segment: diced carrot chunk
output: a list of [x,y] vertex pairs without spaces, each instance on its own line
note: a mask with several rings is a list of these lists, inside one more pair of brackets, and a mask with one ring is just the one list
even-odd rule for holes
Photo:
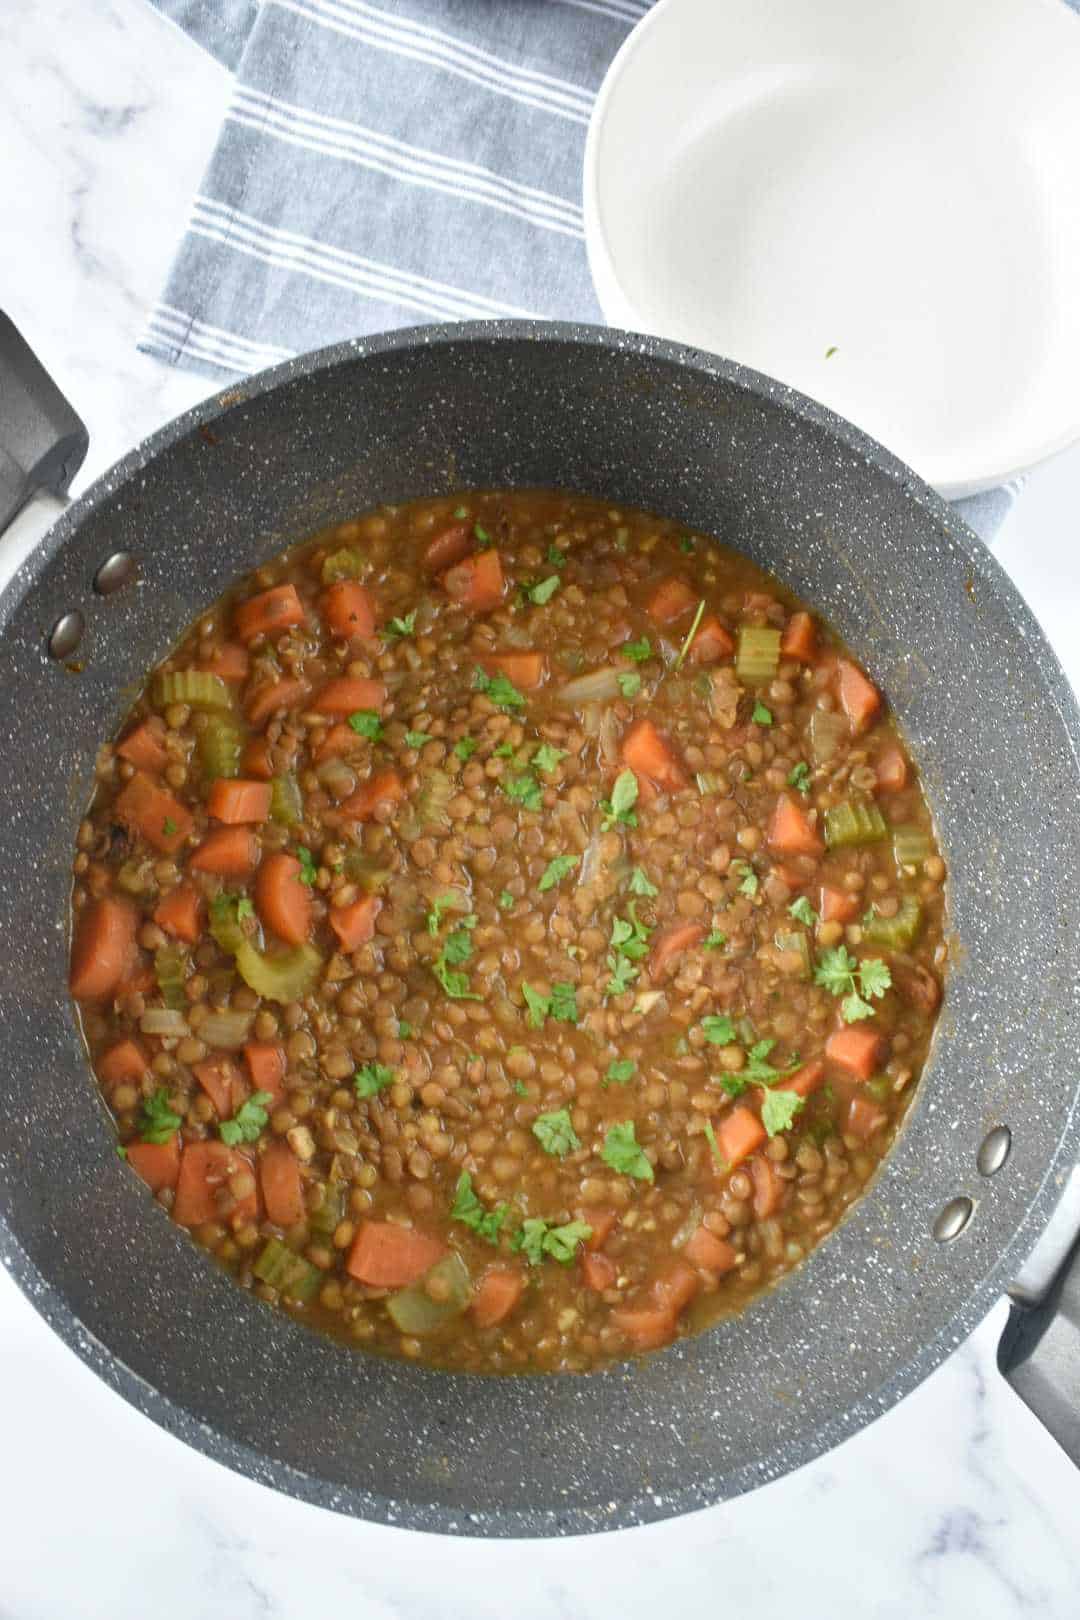
[[838,693],[842,707],[851,724],[853,732],[857,734],[867,729],[881,709],[881,696],[877,689],[857,666],[847,660],[841,659],[837,662],[838,682]]
[[202,931],[202,897],[191,884],[180,884],[166,894],[159,902],[153,913],[153,920],[163,931],[190,944],[197,944]]
[[291,627],[305,622],[304,609],[294,585],[286,584],[266,590],[238,605],[235,610],[234,619],[237,632],[242,641],[249,642],[262,635],[274,636]]
[[592,1229],[592,1234],[585,1245],[588,1250],[595,1251],[601,1249],[617,1223],[619,1218],[616,1211],[607,1209],[590,1209],[580,1216]]
[[301,863],[293,856],[281,851],[269,855],[261,865],[255,885],[255,904],[263,924],[286,943],[296,946],[305,943],[310,933],[312,916],[312,889],[301,880]]
[[849,922],[858,914],[859,900],[853,893],[827,885],[823,885],[820,892],[819,910],[823,922],[837,921],[843,923]]
[[253,1169],[250,1158],[216,1139],[189,1143],[182,1151],[172,1216],[177,1223],[186,1226],[196,1226],[225,1218],[235,1228],[255,1219],[258,1212],[258,1202],[252,1175],[253,1192],[240,1199],[230,1197],[228,1187],[229,1179],[239,1171]]
[[587,1287],[597,1292],[602,1292],[614,1285],[617,1274],[617,1269],[614,1261],[604,1254],[586,1251],[582,1252],[580,1261],[583,1279]]
[[688,662],[705,665],[716,664],[732,656],[735,651],[735,639],[715,615],[710,615],[703,618],[688,654]]
[[817,647],[817,638],[814,622],[809,612],[799,611],[792,615],[781,637],[780,649],[783,656],[795,659],[805,663],[812,663],[816,657]]
[[226,642],[214,648],[211,654],[199,662],[199,668],[217,676],[228,683],[241,683],[247,679],[250,668],[250,658],[246,648],[236,642]]
[[488,675],[503,674],[520,690],[534,690],[542,684],[546,671],[546,658],[542,652],[520,652],[495,654],[481,657],[479,661],[481,666]]
[[772,1215],[783,1203],[787,1194],[788,1184],[780,1178],[771,1160],[762,1155],[757,1155],[750,1160],[749,1168],[754,1188],[753,1199],[753,1211],[760,1220]]
[[167,764],[169,757],[164,745],[165,729],[163,721],[156,717],[146,720],[136,726],[117,744],[116,753],[139,769],[153,773],[161,773]]
[[656,1349],[672,1341],[676,1331],[676,1314],[667,1308],[625,1308],[611,1311],[611,1321],[639,1350]]
[[700,1291],[700,1280],[692,1266],[682,1259],[676,1258],[668,1263],[652,1283],[651,1292],[658,1306],[678,1314]]
[[642,795],[651,797],[658,790],[665,793],[675,793],[688,786],[689,778],[679,762],[671,746],[649,719],[641,719],[632,725],[621,740],[621,756],[626,765],[635,772]]
[[340,580],[329,586],[322,599],[322,614],[333,634],[344,641],[353,638],[367,639],[373,635],[375,626],[373,606],[367,590],[358,582],[351,580]]
[[78,914],[72,946],[69,983],[72,996],[78,1000],[104,999],[114,995],[135,962],[138,919],[135,908],[126,901],[109,895],[87,903]]
[[416,1281],[446,1254],[446,1246],[430,1235],[389,1222],[364,1220],[348,1254],[346,1269],[356,1280],[374,1287],[398,1288],[407,1286]]
[[332,679],[324,685],[310,706],[314,712],[338,716],[347,716],[362,710],[381,710],[386,700],[386,687],[382,681],[371,679],[340,676]]
[[299,706],[308,697],[310,689],[306,681],[293,677],[284,677],[275,681],[261,682],[245,699],[245,712],[252,725],[260,728],[273,716]]
[[498,606],[504,594],[504,577],[498,552],[492,548],[469,556],[442,574],[441,582],[448,595],[465,606],[481,612]]
[[826,1055],[830,1060],[851,1072],[862,1081],[868,1080],[877,1068],[884,1041],[879,1033],[861,1026],[840,1028],[828,1037],[825,1048]]
[[212,784],[207,804],[208,814],[215,819],[228,824],[260,824],[269,819],[272,789],[269,783],[248,780],[219,778]]
[[266,1091],[275,1103],[284,1096],[284,1080],[286,1069],[286,1056],[283,1047],[273,1042],[249,1042],[244,1047],[244,1056],[252,1091]]
[[516,1306],[524,1291],[524,1279],[519,1271],[501,1267],[493,1267],[486,1272],[479,1282],[470,1307],[476,1325],[482,1329],[496,1325],[507,1317]]
[[329,923],[337,938],[343,952],[353,952],[373,937],[375,928],[375,921],[382,904],[379,896],[363,896],[346,907],[332,907],[328,914]]
[[255,737],[245,745],[240,758],[240,767],[248,777],[264,781],[270,781],[275,773],[269,759],[267,740],[262,737]]
[[866,1140],[885,1125],[888,1116],[884,1110],[863,1096],[855,1096],[849,1101],[845,1125],[846,1132],[862,1140]]
[[313,756],[316,763],[321,763],[331,758],[348,756],[367,745],[358,733],[345,721],[338,721],[327,728],[319,743],[313,747]]
[[138,770],[117,796],[113,808],[114,817],[161,853],[176,854],[192,830],[193,820],[191,813],[180,801]]
[[683,1254],[694,1266],[718,1276],[730,1271],[737,1264],[737,1252],[731,1244],[715,1235],[704,1226],[699,1226],[684,1245]]
[[424,553],[424,566],[430,573],[441,573],[466,558],[472,550],[474,542],[473,527],[471,523],[457,523],[444,529],[429,542]]
[[649,958],[649,975],[653,982],[657,982],[671,963],[685,952],[698,944],[705,938],[707,930],[704,925],[688,922],[675,925],[664,932],[653,943]]
[[823,1081],[826,1066],[822,1059],[815,1059],[802,1066],[794,1075],[777,1086],[777,1089],[791,1091],[804,1098],[818,1089]]
[[180,1168],[181,1150],[179,1134],[175,1132],[165,1143],[156,1143],[133,1141],[125,1148],[125,1156],[129,1164],[154,1193],[176,1186]]
[[907,786],[909,776],[907,762],[898,746],[889,746],[881,752],[874,763],[878,792],[898,792]]
[[784,855],[801,855],[820,856],[824,851],[824,843],[803,809],[788,794],[781,794],[776,803],[767,833],[767,840],[771,848]]
[[267,1219],[273,1224],[282,1228],[294,1227],[306,1218],[306,1210],[299,1161],[285,1142],[278,1141],[271,1144],[258,1160],[259,1180]]
[[392,806],[403,801],[406,796],[404,783],[398,772],[392,768],[378,771],[349,798],[340,805],[340,813],[346,818],[362,822],[370,821],[381,806]]
[[734,1166],[755,1152],[767,1139],[767,1133],[757,1114],[744,1104],[738,1104],[722,1117],[715,1129],[715,1135],[720,1152],[727,1165]]
[[97,1059],[95,1067],[99,1080],[106,1085],[114,1085],[124,1082],[140,1082],[150,1068],[149,1059],[137,1042],[130,1038],[125,1038],[116,1043]]
[[247,1085],[236,1064],[226,1056],[218,1055],[193,1065],[193,1072],[198,1082],[212,1102],[220,1120],[230,1119],[248,1095]]
[[645,610],[655,623],[665,625],[672,622],[696,606],[699,597],[685,582],[677,578],[669,578],[659,583],[646,602]]
[[254,870],[259,858],[259,845],[253,833],[245,826],[223,826],[210,831],[193,853],[189,861],[190,869],[222,876],[240,878],[248,876]]

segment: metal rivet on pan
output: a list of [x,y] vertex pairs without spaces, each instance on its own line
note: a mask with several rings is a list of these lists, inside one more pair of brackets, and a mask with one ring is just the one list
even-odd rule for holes
[[135,558],[129,553],[121,551],[109,556],[98,569],[93,580],[94,589],[101,595],[110,595],[122,588],[134,575],[136,568]]
[[944,1206],[933,1225],[932,1231],[935,1239],[943,1243],[952,1241],[963,1231],[969,1221],[974,1209],[973,1200],[965,1194],[952,1199]]
[[977,1168],[983,1176],[990,1177],[1002,1168],[1009,1156],[1011,1149],[1011,1132],[1008,1126],[1000,1125],[990,1130],[979,1147],[976,1158]]
[[48,650],[51,657],[60,661],[70,658],[78,648],[85,629],[85,621],[81,611],[75,610],[63,615],[55,624],[48,638]]

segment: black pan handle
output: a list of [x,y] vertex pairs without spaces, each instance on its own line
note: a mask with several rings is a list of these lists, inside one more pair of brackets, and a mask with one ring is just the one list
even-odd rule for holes
[[1075,1464],[1080,1467],[1080,1221],[1080,1168],[1074,1171],[1058,1209],[1036,1249],[1009,1292],[1013,1304],[998,1350],[998,1368]]
[[64,495],[87,454],[89,440],[86,427],[9,318],[0,311],[0,535],[24,505],[38,490]]

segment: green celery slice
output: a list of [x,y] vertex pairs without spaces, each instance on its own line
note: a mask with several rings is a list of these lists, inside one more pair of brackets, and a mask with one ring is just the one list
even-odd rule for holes
[[916,826],[898,826],[893,829],[893,853],[897,866],[919,866],[932,854],[932,845],[930,837],[923,829]]
[[781,631],[769,627],[739,626],[735,666],[737,677],[744,681],[764,680],[773,677],[779,666]]
[[232,700],[229,686],[221,678],[206,671],[186,670],[163,674],[158,678],[157,701],[159,707],[167,707],[173,704],[185,704],[198,708],[219,709],[226,710],[230,708]]
[[326,1236],[331,1236],[336,1228],[344,1217],[347,1194],[345,1183],[332,1181],[325,1184],[323,1201],[319,1208],[310,1214],[310,1224],[312,1229]]
[[812,965],[809,938],[804,932],[795,931],[791,932],[777,932],[773,939],[776,948],[785,952],[793,951],[798,953],[802,960],[803,966],[798,975],[800,979],[809,980],[812,974]]
[[310,1302],[318,1292],[322,1279],[321,1272],[279,1239],[271,1236],[252,1268],[255,1276],[287,1297],[302,1302]]
[[245,939],[235,950],[236,965],[246,984],[264,998],[284,1004],[301,999],[313,988],[323,967],[323,957],[312,945],[305,944],[273,957],[263,954]]
[[295,826],[303,820],[303,802],[299,784],[292,774],[273,777],[271,784],[271,797],[270,816],[273,821],[286,826]]
[[166,1007],[172,1010],[179,1011],[186,1009],[188,1003],[184,988],[187,972],[188,956],[184,949],[174,944],[168,944],[156,949],[154,957],[155,976]]
[[[469,1303],[471,1291],[469,1271],[462,1257],[455,1251],[436,1263],[419,1282],[392,1295],[387,1303],[387,1310],[396,1327],[404,1333],[420,1336],[433,1332],[465,1311]],[[446,1299],[434,1300],[424,1284],[437,1278],[448,1290]]]
[[829,849],[867,844],[881,840],[886,836],[887,829],[883,818],[876,805],[862,800],[848,800],[824,812],[826,842]]
[[199,759],[206,780],[234,779],[239,776],[240,758],[246,734],[231,717],[213,711],[207,716],[205,726],[199,735],[197,744]]
[[866,942],[894,949],[906,949],[914,942],[919,932],[922,920],[922,909],[919,901],[913,896],[907,894],[902,900],[896,915],[888,918],[873,914],[863,926],[863,938]]
[[346,579],[358,579],[363,577],[366,568],[365,561],[361,553],[350,548],[343,548],[329,555],[324,561],[322,567],[322,583],[329,584]]
[[824,765],[832,761],[841,745],[850,738],[850,729],[847,721],[842,715],[829,711],[815,710],[809,723],[809,749],[812,762],[816,765]]

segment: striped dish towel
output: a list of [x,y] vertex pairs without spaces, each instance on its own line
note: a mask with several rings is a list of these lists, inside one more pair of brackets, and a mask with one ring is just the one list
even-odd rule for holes
[[[644,0],[270,0],[153,0],[157,8],[236,73],[232,102],[160,301],[150,316],[140,347],[166,361],[224,377],[253,372],[331,342],[426,321],[510,317],[601,321],[585,257],[581,181],[584,141],[594,98],[611,58],[650,5]],[[1016,496],[1014,485],[957,504],[985,539],[998,528]]]

